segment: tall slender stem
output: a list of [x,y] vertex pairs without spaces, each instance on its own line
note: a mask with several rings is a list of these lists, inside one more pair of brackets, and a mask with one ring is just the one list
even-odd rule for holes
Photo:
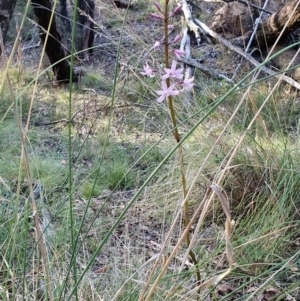
[[[165,1],[164,20],[164,38],[165,42],[164,47],[164,52],[165,64],[166,68],[169,68],[169,53],[168,30],[169,14],[168,7],[169,1],[167,0]],[[177,143],[179,143],[181,138],[178,130],[175,112],[173,104],[173,100],[171,94],[168,97],[168,102],[170,114],[174,130],[174,137]],[[182,183],[183,197],[185,198],[187,194],[187,186],[186,181],[184,164],[182,147],[181,144],[178,148],[178,152],[180,164],[180,168]],[[184,224],[186,228],[189,223],[189,214],[188,216],[189,204],[187,200],[184,205]],[[189,254],[194,264],[197,265],[198,263],[194,251],[190,250]],[[186,237],[186,243],[188,247],[190,244],[190,236],[188,231]],[[197,268],[197,280],[200,281],[201,277],[199,270]],[[170,78],[166,78],[166,84],[169,89],[170,86]]]

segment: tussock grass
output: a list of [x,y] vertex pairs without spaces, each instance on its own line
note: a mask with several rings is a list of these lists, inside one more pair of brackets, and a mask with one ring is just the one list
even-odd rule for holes
[[[299,169],[300,155],[298,94],[280,85],[273,93],[268,82],[253,84],[249,94],[244,94],[246,89],[232,90],[223,101],[222,97],[233,87],[225,83],[213,81],[197,74],[192,107],[186,108],[178,96],[174,104],[183,141],[184,163],[189,192],[191,228],[192,248],[198,259],[197,268],[188,259],[188,251],[184,241],[183,199],[181,189],[180,170],[167,105],[155,103],[155,92],[159,83],[154,79],[147,80],[139,75],[146,58],[160,65],[159,53],[148,53],[149,45],[159,37],[159,32],[153,32],[146,42],[124,19],[119,10],[106,4],[104,14],[112,17],[106,22],[123,27],[126,47],[120,42],[120,58],[129,58],[130,68],[120,70],[118,79],[114,86],[116,92],[114,101],[108,95],[112,88],[108,70],[88,72],[77,86],[52,88],[44,77],[39,80],[29,129],[25,138],[26,156],[22,157],[22,139],[18,124],[24,127],[33,88],[27,80],[21,81],[16,70],[8,69],[16,90],[13,98],[6,83],[1,95],[0,121],[0,300],[7,300],[57,300],[89,300],[139,300],[142,294],[146,297],[154,286],[152,300],[195,300],[198,289],[195,283],[197,269],[201,274],[202,288],[198,297],[202,300],[250,300],[261,297],[269,289],[277,292],[276,298],[299,298],[299,188],[300,182]],[[44,233],[42,240],[36,240],[37,226],[33,219],[33,201],[30,195],[31,183],[42,185],[41,196],[35,198],[40,226]],[[66,123],[69,104],[74,114],[72,123]],[[152,11],[147,1],[139,3],[144,12]],[[216,285],[222,272],[232,272]],[[213,196],[209,187],[213,184],[219,198]],[[72,186],[67,185],[72,169]],[[137,22],[145,22],[148,17],[144,15]],[[233,258],[228,246],[230,236]],[[30,174],[26,171],[24,162],[28,163]],[[223,209],[229,200],[230,210]],[[135,17],[134,12],[129,12],[128,18]],[[116,40],[111,39],[112,45],[117,48]],[[68,89],[73,89],[70,101]],[[72,148],[68,157],[68,143]],[[252,122],[262,105],[262,110]]]

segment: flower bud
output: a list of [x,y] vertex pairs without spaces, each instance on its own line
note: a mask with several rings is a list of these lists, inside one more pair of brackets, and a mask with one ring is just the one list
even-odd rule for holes
[[162,20],[163,18],[159,15],[155,13],[150,13],[150,16],[156,19]]
[[176,43],[180,41],[181,40],[181,36],[180,35],[176,35],[173,41],[170,42],[172,43]]
[[176,7],[173,12],[172,15],[175,15],[181,11],[182,7],[182,5],[180,5]]
[[158,10],[159,12],[163,13],[162,10],[162,9],[159,3],[155,1],[154,0],[154,5]]
[[186,54],[186,52],[182,50],[176,49],[172,50],[172,51],[176,56],[179,60],[181,57],[182,56]]

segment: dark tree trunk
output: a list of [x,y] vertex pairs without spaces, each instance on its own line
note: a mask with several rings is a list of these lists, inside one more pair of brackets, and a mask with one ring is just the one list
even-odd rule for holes
[[65,27],[68,34],[69,33],[70,35],[72,27],[72,23],[69,16],[68,11],[67,4],[67,0],[60,0],[60,13]]
[[[89,60],[89,56],[93,53],[92,47],[94,40],[94,11],[95,7],[94,0],[78,0],[77,24],[75,45],[76,49],[85,60]],[[80,51],[84,50],[88,49],[87,51],[81,52]]]
[[[63,46],[61,42],[62,40],[60,34],[57,29],[55,18],[53,18],[52,24],[51,24],[45,50],[47,55],[48,56],[54,72],[58,81],[70,81],[70,66],[69,62],[65,57],[65,52]],[[46,33],[48,29],[51,17],[52,9],[52,5],[50,0],[32,0],[32,4],[37,20],[37,22],[40,27],[40,36],[43,44],[45,43],[46,37]],[[77,79],[73,71],[73,80],[76,81]]]
[[[5,40],[5,38],[8,30],[9,24],[10,21],[16,4],[17,0],[0,0],[0,27],[2,35],[3,43]],[[1,52],[1,46],[0,48],[0,54]]]

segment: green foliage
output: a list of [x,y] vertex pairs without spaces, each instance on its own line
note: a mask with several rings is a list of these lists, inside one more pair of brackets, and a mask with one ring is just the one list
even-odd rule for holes
[[121,189],[129,189],[134,187],[134,179],[132,173],[126,174],[128,170],[128,164],[125,163],[127,162],[117,161],[113,163],[113,164],[109,169],[107,173],[107,180],[109,188],[112,189],[118,188]]
[[99,186],[92,187],[95,185],[93,183],[86,181],[84,181],[80,188],[81,194],[83,197],[87,199],[91,197],[96,197],[100,195],[101,194],[101,190]]
[[111,84],[106,83],[102,77],[97,74],[91,73],[87,73],[89,74],[84,75],[82,79],[81,84],[83,87],[84,88],[94,89],[99,90],[111,92],[112,88]]

